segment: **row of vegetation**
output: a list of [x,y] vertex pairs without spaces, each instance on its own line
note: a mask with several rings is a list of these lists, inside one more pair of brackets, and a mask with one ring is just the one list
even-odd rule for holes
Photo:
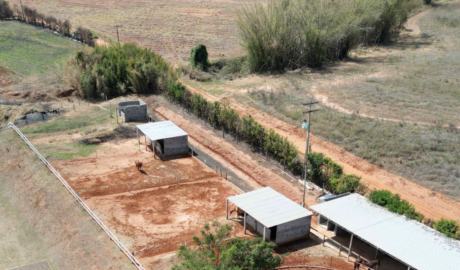
[[82,27],[78,27],[73,33],[71,24],[69,20],[62,20],[58,19],[53,16],[48,16],[37,11],[36,9],[23,5],[20,7],[15,5],[12,9],[9,4],[8,1],[0,0],[0,20],[16,20],[33,25],[59,32],[62,35],[67,37],[72,38],[91,46],[95,46],[95,40],[98,37],[90,30]]
[[424,215],[416,211],[414,206],[406,200],[402,200],[398,194],[393,194],[389,191],[383,190],[373,190],[369,195],[369,199],[374,203],[387,208],[389,211],[394,212],[407,217],[407,218],[416,220],[422,222],[447,236],[452,238],[459,239],[460,237],[460,225],[455,221],[442,218],[441,220],[437,221],[428,220],[424,220]]
[[[213,126],[233,134],[239,139],[244,141],[259,150],[263,151],[266,155],[270,155],[284,165],[295,174],[305,173],[304,160],[300,157],[295,145],[272,130],[268,130],[253,119],[250,115],[241,117],[228,104],[217,101],[212,103],[200,95],[189,91],[181,83],[171,82],[168,87],[168,95],[175,102],[183,106],[191,111],[196,115]],[[343,168],[328,158],[319,153],[309,153],[307,160],[310,170],[309,179],[313,182],[329,190],[335,194],[342,194],[348,192],[365,194],[368,188],[360,181],[360,177],[353,175],[348,175],[343,173]]]
[[267,4],[260,2],[248,2],[238,13],[238,24],[243,43],[248,55],[249,64],[253,72],[270,71],[279,71],[304,67],[319,67],[328,62],[338,60],[347,56],[350,50],[361,44],[369,45],[388,42],[394,34],[401,28],[408,18],[409,12],[422,5],[424,0],[343,0],[339,1],[327,0],[306,1],[302,0],[269,0]]

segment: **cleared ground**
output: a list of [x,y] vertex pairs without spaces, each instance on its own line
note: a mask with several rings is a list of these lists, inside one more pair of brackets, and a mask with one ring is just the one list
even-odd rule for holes
[[[236,188],[220,177],[211,169],[191,156],[168,161],[153,158],[153,154],[142,145],[140,151],[135,138],[121,141],[105,143],[98,153],[98,158],[81,158],[65,161],[54,162],[53,165],[88,204],[128,247],[144,265],[150,269],[154,268],[155,257],[162,254],[176,251],[180,245],[186,241],[192,243],[192,235],[198,235],[204,223],[225,219],[225,198],[240,193]],[[139,172],[133,163],[137,160],[141,161],[144,165]]]
[[0,150],[0,210],[1,214],[0,225],[0,258],[0,269],[6,269],[33,263],[44,260],[48,261],[53,269],[132,269],[132,264],[84,210],[62,186],[58,180],[50,173],[48,169],[13,131],[9,130],[0,132],[0,140],[3,146]]
[[[80,25],[88,27],[96,31],[100,37],[107,39],[116,39],[116,32],[115,25],[121,25],[119,32],[121,41],[133,41],[144,47],[150,48],[160,53],[168,60],[177,63],[183,62],[190,54],[190,50],[199,43],[206,44],[211,58],[217,58],[223,56],[233,56],[243,54],[236,28],[236,15],[234,10],[241,4],[239,0],[232,0],[228,1],[220,0],[201,1],[197,0],[175,0],[171,1],[165,0],[155,1],[151,0],[115,1],[67,0],[60,1],[44,0],[37,1],[23,1],[24,4],[34,7],[41,12],[63,19],[69,19],[75,26]],[[19,0],[14,0],[11,2],[19,4]]]

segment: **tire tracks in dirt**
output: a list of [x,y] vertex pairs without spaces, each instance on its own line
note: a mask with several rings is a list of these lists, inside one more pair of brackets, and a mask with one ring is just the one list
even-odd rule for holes
[[[346,151],[341,147],[325,141],[314,135],[311,135],[312,151],[322,153],[344,167],[344,172],[348,174],[354,174],[362,177],[362,181],[368,185],[370,189],[388,190],[394,193],[398,193],[402,198],[407,200],[413,204],[418,210],[428,218],[433,219],[447,218],[456,220],[460,220],[460,203],[453,200],[442,194],[416,184],[404,178],[391,173],[356,156]],[[283,136],[288,138],[297,148],[300,153],[303,153],[306,145],[305,138],[305,132],[301,129],[284,122],[257,109],[241,104],[233,98],[226,98],[221,101],[227,102],[240,116],[250,115],[260,124],[266,128],[271,129]],[[202,95],[212,101],[218,100],[217,98],[202,90],[189,85],[185,81],[180,81],[191,91]]]

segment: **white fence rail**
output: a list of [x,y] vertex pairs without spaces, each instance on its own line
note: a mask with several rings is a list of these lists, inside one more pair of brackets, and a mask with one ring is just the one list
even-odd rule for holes
[[108,228],[103,223],[92,211],[84,202],[79,196],[68,184],[65,180],[51,165],[39,152],[17,127],[13,123],[9,123],[7,128],[12,128],[24,141],[33,151],[40,159],[49,169],[63,185],[74,197],[93,219],[114,242],[120,249],[131,261],[137,269],[142,270],[146,270],[141,264],[132,254]]

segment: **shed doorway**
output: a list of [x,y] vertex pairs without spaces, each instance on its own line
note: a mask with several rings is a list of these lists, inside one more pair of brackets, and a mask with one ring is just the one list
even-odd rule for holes
[[275,242],[276,243],[277,227],[277,226],[270,228],[270,237],[269,239],[271,242]]

